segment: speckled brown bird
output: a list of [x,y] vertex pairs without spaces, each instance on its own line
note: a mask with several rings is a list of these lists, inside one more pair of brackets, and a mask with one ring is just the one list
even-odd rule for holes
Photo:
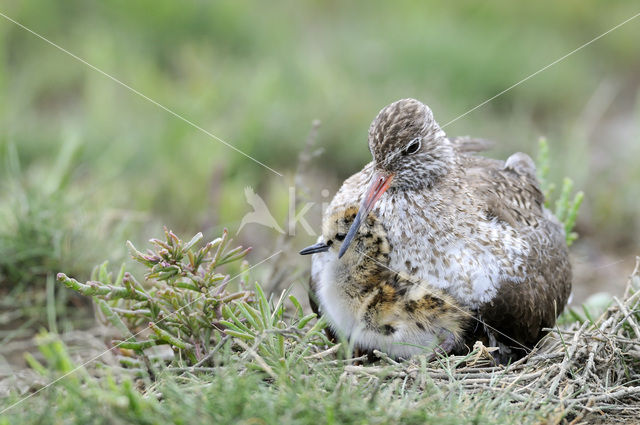
[[[453,298],[441,290],[429,286],[427,282],[413,281],[409,275],[392,271],[388,266],[391,251],[384,228],[371,211],[362,221],[359,231],[351,241],[352,247],[333,268],[323,268],[318,279],[311,282],[313,291],[319,302],[332,330],[347,337],[357,349],[364,352],[379,349],[395,357],[407,358],[414,354],[439,351],[447,353],[460,348],[465,344],[462,337],[472,315],[456,304]],[[330,215],[323,224],[323,235],[321,241],[301,251],[302,255],[329,252],[336,256],[358,212],[357,204],[339,210]]]
[[[526,154],[516,153],[504,161],[485,158],[474,154],[482,146],[471,139],[449,139],[434,119],[432,112],[425,104],[413,99],[402,99],[383,108],[371,124],[368,141],[373,160],[360,171],[345,181],[327,209],[322,221],[331,220],[331,215],[354,204],[361,206],[337,254],[334,250],[315,254],[312,263],[312,279],[317,287],[329,287],[337,285],[354,271],[352,267],[339,274],[346,267],[343,259],[351,249],[365,219],[372,211],[385,232],[389,246],[388,267],[445,292],[459,305],[469,310],[483,325],[476,329],[475,336],[485,335],[489,344],[500,347],[496,357],[503,360],[520,356],[537,343],[543,335],[543,328],[553,326],[557,316],[565,307],[571,288],[571,270],[563,227],[545,206],[533,162]],[[340,300],[320,300],[320,310],[334,321],[341,321],[340,316],[328,312],[341,309],[331,304]]]

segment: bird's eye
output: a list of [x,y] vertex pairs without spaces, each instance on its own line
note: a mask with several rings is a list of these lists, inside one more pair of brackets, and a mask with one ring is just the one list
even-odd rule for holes
[[420,149],[421,145],[421,138],[416,138],[411,141],[403,152],[404,155],[414,154],[415,153]]

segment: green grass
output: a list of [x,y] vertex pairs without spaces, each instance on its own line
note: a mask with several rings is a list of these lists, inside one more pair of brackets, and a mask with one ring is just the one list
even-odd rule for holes
[[[89,304],[84,300],[79,299],[64,288],[52,284],[56,271],[63,269],[72,274],[85,274],[89,265],[105,257],[114,260],[122,260],[123,254],[117,249],[133,221],[124,214],[114,220],[113,213],[101,197],[86,187],[71,182],[71,175],[78,162],[80,151],[78,143],[70,139],[60,149],[48,164],[25,168],[19,157],[17,146],[11,143],[6,148],[2,181],[0,185],[0,295],[0,312],[14,317],[10,320],[0,320],[1,329],[17,327],[26,328],[46,325],[51,329],[57,329],[58,317],[62,320],[61,329],[72,329],[77,320],[88,316]],[[46,305],[49,311],[46,317],[43,311]]]
[[425,423],[433,424],[484,423],[504,424],[533,423],[540,419],[539,412],[514,411],[507,399],[493,399],[490,395],[473,397],[457,392],[455,388],[437,388],[432,386],[425,391],[410,383],[403,389],[384,386],[376,390],[375,386],[340,382],[341,367],[328,370],[317,368],[308,376],[292,370],[287,383],[265,384],[263,375],[253,372],[237,375],[241,372],[230,365],[214,374],[205,375],[165,376],[149,395],[143,396],[133,389],[130,380],[122,384],[100,387],[95,382],[87,388],[77,383],[63,383],[60,389],[45,396],[37,403],[31,401],[19,407],[0,423],[39,423],[43,424],[68,423],[88,424],[111,423],[159,424],[166,423],[197,424],[224,423],[350,424]]
[[[298,361],[291,364],[274,379],[262,371],[247,369],[247,361],[228,350],[220,353],[218,359],[220,366],[208,373],[178,372],[162,372],[154,384],[144,377],[135,382],[125,372],[102,371],[102,379],[92,378],[84,369],[58,382],[55,389],[48,389],[11,410],[0,420],[0,424],[19,423],[55,424],[60,423],[94,424],[111,423],[159,424],[166,423],[194,424],[227,423],[355,424],[416,423],[456,424],[462,422],[483,424],[534,423],[542,417],[539,411],[513,410],[508,395],[495,397],[492,393],[471,396],[459,390],[455,382],[448,386],[434,386],[425,378],[409,381],[403,384],[376,379],[342,379],[345,365]],[[48,371],[58,366],[58,374],[69,369],[71,365],[62,345],[50,340],[43,351],[48,352]]]
[[[459,362],[443,362],[440,367],[452,376],[448,385],[434,384],[426,368],[426,358],[422,358],[423,371],[412,378],[392,379],[393,369],[373,374],[360,377],[349,373],[348,367],[354,363],[346,346],[333,347],[331,355],[323,349],[330,346],[321,332],[324,324],[285,314],[283,301],[268,301],[259,294],[255,311],[266,320],[260,324],[247,320],[251,312],[233,320],[247,332],[227,332],[232,338],[215,353],[208,367],[188,367],[189,361],[176,352],[174,360],[164,367],[154,362],[133,366],[129,359],[121,358],[122,367],[95,362],[83,367],[77,367],[64,344],[54,335],[44,332],[39,335],[40,360],[29,354],[26,361],[50,383],[59,376],[68,375],[0,416],[0,424],[19,423],[55,424],[60,423],[96,424],[111,423],[159,424],[166,423],[202,424],[212,423],[273,423],[312,424],[417,423],[457,424],[461,421],[480,424],[533,423],[552,413],[553,405],[538,409],[513,409],[512,403],[516,401],[509,392],[466,393],[453,373]],[[20,401],[20,396],[16,394],[3,400],[2,409]],[[287,308],[299,305],[293,297]],[[236,328],[227,322],[230,330]]]
[[[466,394],[453,374],[460,362],[443,359],[442,370],[453,375],[446,387],[434,383],[426,369],[426,356],[421,359],[424,371],[416,377],[396,380],[392,369],[364,377],[352,376],[346,368],[354,363],[350,346],[345,340],[335,346],[322,332],[326,324],[314,314],[305,314],[299,301],[285,290],[278,298],[266,295],[258,283],[253,292],[245,289],[251,279],[250,268],[246,264],[233,277],[242,277],[239,285],[219,271],[223,265],[240,261],[247,253],[240,248],[230,249],[228,234],[204,244],[200,233],[186,243],[166,229],[164,240],[152,239],[153,249],[144,254],[130,244],[131,256],[145,267],[146,274],[136,277],[122,267],[118,273],[109,273],[106,263],[95,269],[91,281],[83,284],[61,273],[58,278],[59,283],[83,295],[92,296],[104,323],[112,327],[116,336],[106,357],[116,362],[91,357],[88,365],[74,361],[65,345],[56,334],[42,331],[37,337],[40,354],[24,356],[31,369],[53,384],[20,403],[27,394],[11,391],[0,409],[10,408],[0,423],[195,423],[233,423],[258,421],[262,423],[316,423],[320,417],[328,423],[459,423],[461,410],[472,423],[521,423],[538,419],[542,413],[537,409],[513,414],[510,394]],[[158,347],[171,348],[172,356],[161,356]],[[397,363],[383,356],[383,362]]]
[[[577,233],[573,232],[580,207],[584,199],[584,192],[580,191],[572,195],[574,183],[572,179],[565,177],[562,182],[562,185],[559,196],[554,200],[555,208],[553,212],[555,216],[563,225],[566,236],[567,245],[571,246],[578,237]],[[553,200],[556,186],[555,183],[549,181],[549,173],[550,169],[549,164],[550,161],[548,141],[542,137],[539,142],[536,165],[541,188],[545,198],[545,207],[550,208]]]
[[[623,299],[600,318],[588,317],[589,323],[565,324],[556,330],[561,337],[551,335],[528,360],[501,367],[493,365],[479,347],[465,356],[440,357],[431,362],[426,355],[415,356],[409,361],[399,363],[380,353],[375,363],[369,363],[364,356],[354,360],[349,346],[343,341],[336,345],[328,342],[322,332],[324,323],[302,315],[295,297],[266,298],[258,284],[253,298],[230,300],[226,307],[235,310],[223,324],[226,337],[206,358],[208,362],[195,364],[190,356],[185,356],[180,342],[175,343],[172,356],[159,356],[152,346],[134,348],[135,354],[117,349],[98,360],[91,354],[72,352],[57,335],[42,331],[36,338],[40,353],[26,355],[27,364],[43,378],[31,381],[33,394],[12,390],[0,406],[0,424],[26,423],[43,424],[73,423],[84,424],[162,424],[167,423],[190,424],[223,423],[352,424],[422,423],[445,424],[471,423],[480,424],[556,423],[582,419],[591,410],[606,412],[608,420],[621,420],[625,415],[635,415],[633,401],[640,392],[634,385],[640,364],[632,349],[637,327],[640,299],[637,292],[640,281],[636,268]],[[120,290],[111,288],[112,302],[122,295]],[[113,308],[113,312],[124,319],[129,313]],[[187,339],[195,335],[186,331],[179,337]],[[163,295],[149,292],[159,302]]]
[[[491,375],[489,388],[474,388],[459,370],[473,371],[481,349],[460,357],[442,357],[428,364],[426,355],[414,357],[406,367],[380,354],[378,363],[369,368],[352,369],[355,362],[366,362],[366,356],[354,360],[352,349],[346,340],[334,345],[322,332],[326,324],[313,314],[305,314],[299,301],[286,290],[279,297],[267,296],[258,282],[252,292],[245,289],[252,280],[250,267],[245,263],[231,277],[220,272],[223,266],[239,262],[248,251],[231,247],[228,234],[204,244],[200,233],[186,243],[165,228],[165,240],[151,239],[152,248],[144,254],[129,243],[131,257],[144,266],[145,274],[136,276],[122,268],[116,273],[109,273],[107,262],[96,268],[90,281],[82,283],[60,272],[58,282],[82,295],[92,296],[103,323],[113,329],[108,353],[71,355],[59,336],[42,330],[36,338],[40,354],[25,353],[26,363],[51,387],[32,386],[33,396],[9,388],[9,397],[2,399],[0,424],[9,423],[212,423],[316,423],[321,418],[323,423],[459,423],[461,412],[468,423],[534,423],[545,418],[558,420],[568,413],[554,403],[532,399],[532,407],[514,409],[514,403],[522,403],[522,397],[510,389],[517,381],[501,384],[505,369],[480,374]],[[563,320],[569,324],[576,312],[570,311]],[[170,355],[162,355],[161,347],[169,348]],[[434,374],[449,378],[435,382]],[[231,282],[241,276],[240,283]]]

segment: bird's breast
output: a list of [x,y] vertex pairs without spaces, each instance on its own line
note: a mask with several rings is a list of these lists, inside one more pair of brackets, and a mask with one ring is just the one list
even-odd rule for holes
[[529,246],[508,224],[465,213],[443,206],[439,209],[400,197],[393,202],[380,203],[378,214],[386,230],[391,247],[389,268],[397,272],[405,272],[415,279],[446,291],[462,304],[474,309],[493,298],[503,281],[521,282],[525,269]]

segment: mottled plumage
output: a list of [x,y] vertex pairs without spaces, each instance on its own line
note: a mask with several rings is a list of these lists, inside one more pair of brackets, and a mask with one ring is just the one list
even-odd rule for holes
[[306,249],[302,253],[315,253],[314,263],[322,258],[320,251],[334,254],[333,265],[313,268],[321,274],[311,281],[312,289],[333,331],[350,339],[357,349],[365,351],[380,349],[396,357],[408,357],[414,354],[432,351],[438,347],[446,353],[463,345],[462,335],[470,320],[471,314],[459,306],[454,299],[443,291],[430,287],[427,282],[414,281],[407,274],[392,272],[388,266],[391,249],[384,228],[372,213],[365,219],[352,243],[353,247],[339,261],[335,255],[338,251],[358,211],[357,204],[339,210],[330,215],[323,224],[323,236],[319,243]]
[[[347,179],[332,201],[323,218],[326,223],[334,213],[360,203],[359,212],[338,255],[331,251],[315,254],[312,265],[312,279],[319,285],[336,285],[340,282],[324,269],[346,268],[342,262],[350,250],[359,250],[353,244],[361,230],[363,220],[372,212],[385,230],[387,242],[391,247],[388,257],[388,267],[392,270],[408,274],[413,281],[428,282],[429,286],[443,291],[489,326],[479,328],[491,343],[501,346],[499,357],[506,358],[521,355],[525,347],[532,347],[543,335],[542,328],[552,326],[565,305],[571,289],[571,272],[563,227],[543,205],[544,198],[540,190],[533,161],[523,153],[515,153],[504,162],[472,155],[486,144],[482,140],[465,138],[449,140],[436,122],[430,109],[416,99],[404,99],[387,106],[376,117],[369,130],[369,147],[374,159],[363,170]],[[337,277],[344,280],[353,269]],[[321,305],[321,311],[326,312],[329,306]]]

